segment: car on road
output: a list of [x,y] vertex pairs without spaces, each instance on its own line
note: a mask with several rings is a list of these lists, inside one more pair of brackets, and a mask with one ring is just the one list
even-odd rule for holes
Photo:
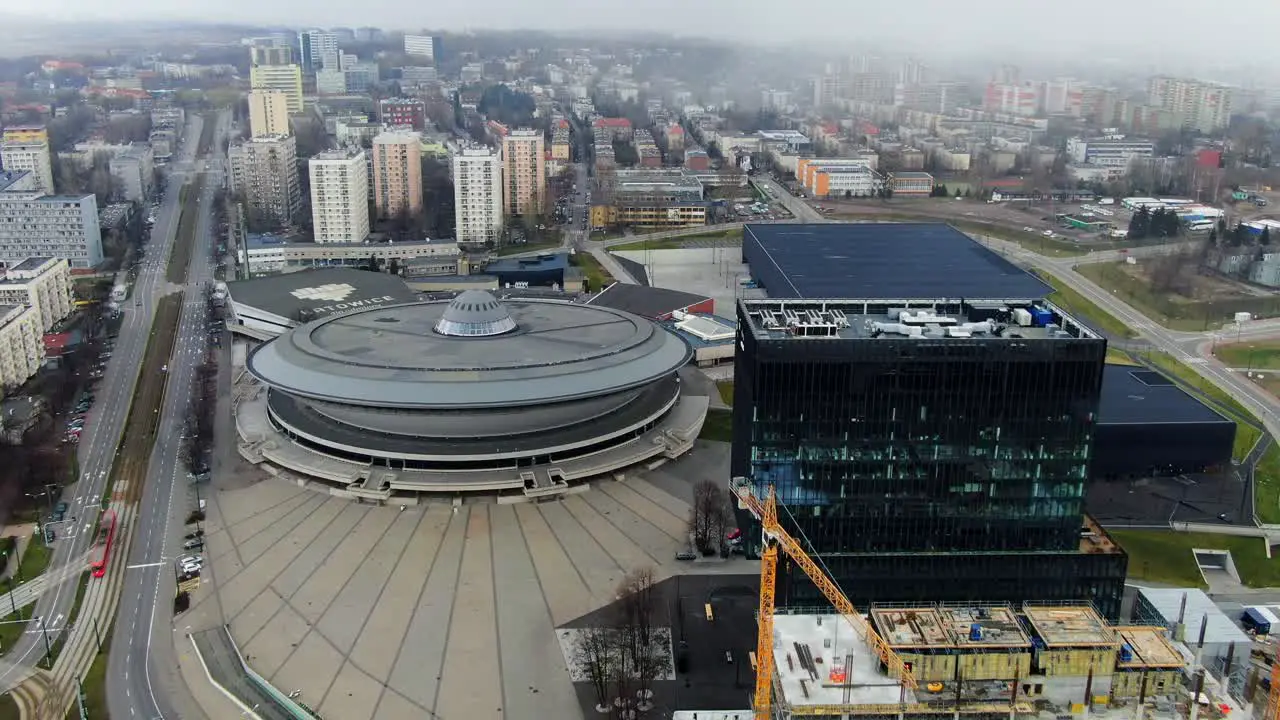
[[202,550],[204,545],[203,540],[201,539],[193,539],[185,541],[182,548],[185,550]]
[[690,550],[684,550],[677,553],[675,557],[679,561],[691,561],[697,559],[697,554]]

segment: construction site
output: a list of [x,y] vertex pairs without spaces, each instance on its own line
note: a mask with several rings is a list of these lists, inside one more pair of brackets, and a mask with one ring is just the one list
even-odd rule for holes
[[[1090,716],[1122,718],[1196,718],[1252,717],[1252,708],[1241,707],[1218,677],[1200,664],[1200,654],[1192,645],[1173,639],[1185,637],[1185,629],[1160,626],[1113,625],[1088,603],[962,604],[878,604],[865,614],[854,607],[814,558],[778,524],[775,495],[757,497],[751,482],[736,478],[730,486],[738,502],[760,520],[767,544],[762,554],[757,648],[752,657],[756,678],[752,710],[699,713],[699,717],[753,717],[758,720],[828,717],[955,717],[1064,719]],[[775,608],[774,593],[779,552],[804,572],[834,608]],[[1280,682],[1273,682],[1266,720],[1280,717]]]

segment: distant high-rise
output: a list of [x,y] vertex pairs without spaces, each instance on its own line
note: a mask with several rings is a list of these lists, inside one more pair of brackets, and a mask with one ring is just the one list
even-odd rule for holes
[[34,179],[37,191],[46,194],[55,194],[51,154],[47,129],[43,126],[12,126],[5,129],[0,139],[0,167],[9,172],[30,172]]
[[1180,118],[1183,127],[1208,133],[1223,129],[1229,123],[1234,104],[1234,89],[1227,86],[1192,79],[1157,76],[1149,80],[1148,101],[1150,105],[1170,111]]
[[308,74],[312,74],[321,69],[340,69],[338,65],[339,51],[337,34],[320,30],[310,30],[299,33],[299,43],[300,57],[303,71]]
[[536,130],[521,129],[512,131],[502,138],[502,150],[504,197],[504,209],[508,215],[533,216],[541,213],[545,190],[545,146],[543,132]]
[[250,84],[251,90],[279,91],[285,94],[288,114],[300,114],[303,110],[302,71],[298,65],[286,65],[278,66],[263,65],[250,67]]
[[503,225],[503,197],[502,164],[500,156],[488,147],[468,147],[453,156],[451,163],[455,204],[455,239],[462,245],[480,246],[499,242]]
[[376,209],[380,218],[412,217],[422,213],[422,183],[421,138],[416,132],[408,131],[383,132],[372,140],[374,195]]
[[369,235],[370,225],[368,210],[368,170],[365,153],[357,150],[325,152],[310,159],[309,168],[314,237],[316,243],[362,243]]
[[272,230],[291,224],[300,208],[301,198],[297,162],[296,141],[291,135],[257,136],[245,142],[232,145],[228,151],[231,191],[244,194],[251,229],[258,231]]
[[417,58],[434,59],[434,40],[432,36],[418,35],[404,35],[404,51],[406,55],[413,56]]
[[289,65],[293,63],[293,52],[291,47],[282,45],[255,45],[250,48],[251,65],[269,65],[278,66]]
[[260,137],[286,135],[290,134],[288,94],[280,90],[270,89],[259,89],[250,91],[248,98],[251,137]]

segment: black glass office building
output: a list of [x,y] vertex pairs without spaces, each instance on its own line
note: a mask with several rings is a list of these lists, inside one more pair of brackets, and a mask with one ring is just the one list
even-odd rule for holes
[[[739,300],[734,406],[733,476],[752,478],[761,492],[771,484],[777,491],[782,522],[813,549],[856,604],[890,601],[1092,601],[1105,615],[1118,616],[1126,564],[1125,555],[1082,515],[1106,349],[1106,342],[1047,304],[1003,299],[980,301],[909,300]],[[779,583],[779,602],[795,606],[822,602],[812,585],[784,564]]]

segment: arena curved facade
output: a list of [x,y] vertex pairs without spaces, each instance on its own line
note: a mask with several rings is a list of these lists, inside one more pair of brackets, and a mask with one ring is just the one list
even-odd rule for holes
[[413,502],[422,494],[496,493],[516,497],[540,497],[568,491],[576,483],[617,473],[631,466],[680,455],[691,448],[706,416],[708,397],[684,395],[677,371],[690,361],[692,350],[681,338],[648,319],[606,307],[545,300],[501,300],[475,289],[449,300],[387,305],[324,317],[291,330],[251,351],[246,368],[256,382],[236,400],[241,455],[297,482],[351,497],[382,502]]

